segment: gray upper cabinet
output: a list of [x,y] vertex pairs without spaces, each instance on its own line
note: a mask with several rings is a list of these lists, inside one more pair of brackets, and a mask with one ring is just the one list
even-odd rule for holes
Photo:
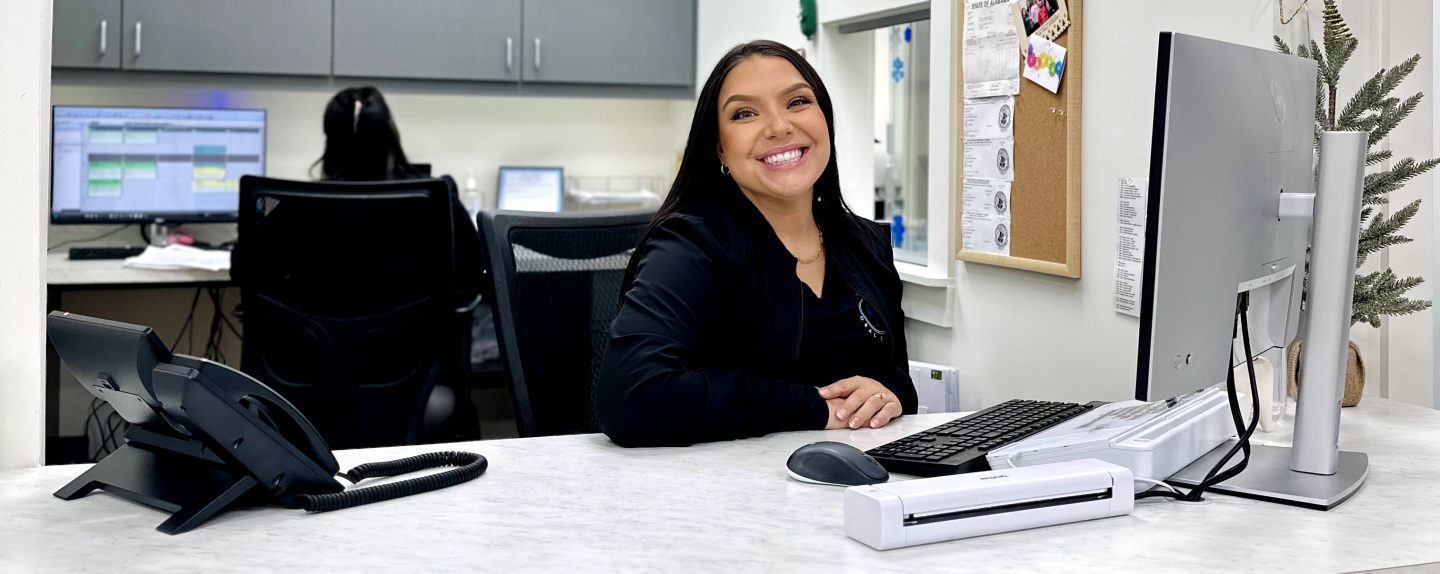
[[123,68],[136,70],[309,75],[329,75],[331,66],[331,0],[124,0],[124,26]]
[[689,0],[524,0],[524,82],[664,86],[688,86],[694,82],[695,39],[695,2]]
[[55,0],[53,4],[53,36],[52,65],[57,67],[118,69],[120,65],[121,37],[121,0]]
[[334,74],[338,76],[463,80],[511,81],[520,79],[520,36],[521,0],[334,0]]

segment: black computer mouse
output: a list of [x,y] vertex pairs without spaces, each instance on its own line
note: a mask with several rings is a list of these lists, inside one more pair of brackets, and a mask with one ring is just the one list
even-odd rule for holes
[[790,477],[800,481],[826,485],[849,486],[873,484],[887,481],[889,476],[887,470],[873,458],[851,445],[830,441],[824,441],[806,445],[796,450],[787,461]]

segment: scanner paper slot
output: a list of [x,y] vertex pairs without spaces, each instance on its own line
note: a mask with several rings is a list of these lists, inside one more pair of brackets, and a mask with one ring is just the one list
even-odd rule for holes
[[924,513],[916,513],[905,515],[903,526],[914,526],[993,515],[1111,499],[1113,495],[1113,487],[1104,489],[1060,496],[1041,498],[1005,504],[975,507],[971,508]]

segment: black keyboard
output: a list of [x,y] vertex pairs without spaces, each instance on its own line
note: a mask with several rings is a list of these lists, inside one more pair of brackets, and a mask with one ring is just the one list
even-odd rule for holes
[[1088,411],[1093,406],[1069,403],[1023,400],[1011,400],[955,420],[866,451],[891,472],[920,476],[936,476],[990,470],[985,455],[991,450],[1037,433]]
[[116,246],[93,246],[91,247],[72,247],[69,251],[69,260],[88,260],[123,259],[140,255],[146,247]]

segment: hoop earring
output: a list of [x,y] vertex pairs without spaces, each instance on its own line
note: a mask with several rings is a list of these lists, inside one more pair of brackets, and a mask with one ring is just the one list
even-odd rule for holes
[[720,171],[722,174],[727,176],[730,175],[730,171],[726,165],[722,164],[720,167]]

